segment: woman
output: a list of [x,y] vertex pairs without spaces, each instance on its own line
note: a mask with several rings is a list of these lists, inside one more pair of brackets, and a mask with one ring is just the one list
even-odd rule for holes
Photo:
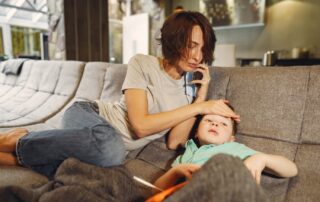
[[[65,113],[63,119],[63,129],[35,132],[29,132],[25,129],[18,129],[2,134],[0,141],[0,165],[19,165],[27,167],[46,175],[51,176],[62,161],[69,157],[74,157],[84,162],[105,167],[121,164],[125,156],[126,152],[143,146],[149,142],[169,132],[168,141],[168,147],[173,150],[182,142],[187,140],[196,116],[200,114],[217,114],[232,118],[239,121],[239,117],[226,105],[224,100],[206,100],[210,78],[208,67],[203,64],[211,64],[213,60],[213,54],[216,38],[209,22],[201,13],[188,11],[175,13],[166,20],[161,30],[161,39],[163,58],[143,55],[135,55],[128,64],[128,71],[122,89],[124,94],[119,103],[109,103],[99,100],[92,102],[75,102]],[[197,92],[193,93],[186,79],[187,72],[198,72],[202,73],[202,79],[192,81],[193,85],[197,85]]]

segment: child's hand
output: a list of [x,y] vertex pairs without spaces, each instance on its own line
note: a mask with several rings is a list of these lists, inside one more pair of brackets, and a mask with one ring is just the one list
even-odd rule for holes
[[163,175],[155,181],[154,185],[162,189],[166,189],[173,186],[178,180],[184,177],[188,178],[186,179],[190,179],[192,178],[192,174],[198,170],[201,167],[195,164],[179,164],[173,167]]
[[247,158],[244,162],[245,166],[248,168],[256,182],[258,183],[256,184],[260,184],[261,176],[261,174],[266,165],[266,158],[265,154],[261,153],[260,153],[253,155]]
[[192,174],[198,170],[199,170],[200,166],[195,164],[179,164],[175,166],[172,169],[172,170],[175,174],[177,178],[186,177],[187,179],[191,179],[192,178]]

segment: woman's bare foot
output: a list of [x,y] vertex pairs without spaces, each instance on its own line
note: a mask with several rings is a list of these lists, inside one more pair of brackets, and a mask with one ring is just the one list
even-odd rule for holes
[[11,153],[0,152],[0,165],[13,166],[18,166],[19,164],[16,157]]
[[19,139],[24,136],[28,133],[28,130],[24,128],[16,128],[9,131],[3,132],[5,133],[0,133],[0,152],[14,152],[16,147],[16,144]]

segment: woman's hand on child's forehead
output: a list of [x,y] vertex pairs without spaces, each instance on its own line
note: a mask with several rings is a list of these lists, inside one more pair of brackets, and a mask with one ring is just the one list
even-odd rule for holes
[[202,109],[200,112],[200,114],[206,115],[213,114],[219,115],[232,118],[233,119],[238,122],[240,121],[240,116],[238,115],[227,105],[228,101],[226,100],[221,99],[219,100],[209,100],[205,102],[199,103],[201,107],[200,109]]
[[231,118],[229,117],[227,117],[219,115],[207,115],[204,117],[204,121],[211,122],[209,123],[214,122],[221,123],[225,125],[226,124],[232,123],[231,122]]

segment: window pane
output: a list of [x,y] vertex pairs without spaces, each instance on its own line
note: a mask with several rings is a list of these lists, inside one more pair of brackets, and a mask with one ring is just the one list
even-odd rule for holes
[[4,55],[4,51],[3,40],[2,27],[0,27],[0,57],[3,57]]
[[28,28],[15,26],[12,26],[11,29],[12,42],[13,52],[13,56],[14,58],[23,57],[28,57],[36,59],[40,59],[41,55],[40,34],[43,31],[39,29]]

